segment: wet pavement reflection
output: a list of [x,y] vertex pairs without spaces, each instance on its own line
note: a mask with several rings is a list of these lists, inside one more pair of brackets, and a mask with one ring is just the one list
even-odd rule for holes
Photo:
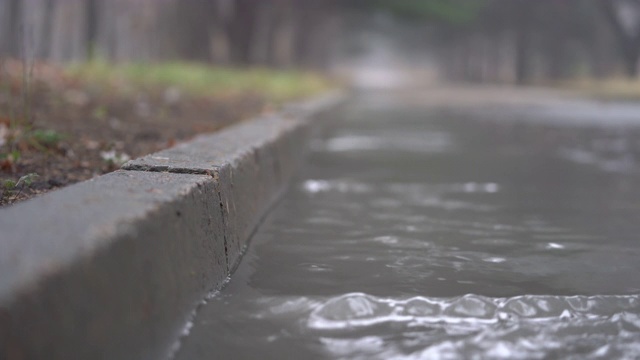
[[229,358],[385,359],[440,358],[640,358],[640,179],[640,107],[635,122],[630,120],[630,104],[598,112],[595,103],[581,102],[546,107],[508,106],[448,108],[408,103],[386,93],[364,93],[354,99],[312,144],[308,159],[291,188],[261,226],[236,273],[222,291],[213,295],[198,311],[174,358],[181,359]]

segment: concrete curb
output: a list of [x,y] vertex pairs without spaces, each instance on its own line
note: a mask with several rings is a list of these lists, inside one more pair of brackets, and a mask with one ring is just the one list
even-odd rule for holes
[[337,106],[346,97],[341,93],[334,93],[323,97],[286,107],[279,113],[240,123],[213,134],[200,136],[188,143],[131,161],[120,170],[43,196],[0,211],[0,359],[158,359],[166,356],[189,315],[207,293],[220,287],[233,270],[258,223],[284,190],[303,154],[312,130],[312,119]]

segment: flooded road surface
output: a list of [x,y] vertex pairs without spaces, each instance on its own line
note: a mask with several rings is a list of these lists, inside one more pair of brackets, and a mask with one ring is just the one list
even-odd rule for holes
[[379,92],[361,95],[342,111],[326,135],[313,141],[311,153],[290,191],[259,228],[243,261],[228,285],[200,308],[177,353],[176,359],[325,359],[594,358],[640,358],[640,167],[640,106],[574,102],[544,106],[479,106],[474,110],[434,108]]

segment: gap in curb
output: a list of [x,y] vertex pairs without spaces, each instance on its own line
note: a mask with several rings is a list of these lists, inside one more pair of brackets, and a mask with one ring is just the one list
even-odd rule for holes
[[213,166],[212,169],[183,168],[179,167],[156,166],[125,164],[120,170],[129,171],[151,172],[160,173],[182,174],[193,175],[208,175],[215,181],[214,188],[218,198],[223,228],[223,237],[225,257],[226,276],[230,276],[230,270],[228,249],[227,228],[227,224],[228,220],[225,214],[221,191],[219,187],[219,171],[222,166]]
[[137,165],[133,164],[127,165],[121,166],[121,170],[130,171],[155,172],[171,173],[180,174],[203,175],[209,175],[215,178],[214,174],[217,173],[221,166],[214,166],[210,169],[189,168],[179,167],[144,165]]

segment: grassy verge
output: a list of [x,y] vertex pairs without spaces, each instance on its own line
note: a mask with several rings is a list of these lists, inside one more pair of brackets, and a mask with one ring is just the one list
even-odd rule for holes
[[143,88],[174,87],[191,95],[221,97],[249,94],[261,97],[268,101],[279,102],[317,94],[330,88],[332,84],[325,78],[314,73],[295,71],[284,71],[258,68],[248,69],[209,66],[200,64],[178,62],[174,63],[113,65],[102,62],[92,62],[68,67],[66,71],[69,76],[78,78],[90,83],[107,85],[126,90],[136,90]]
[[27,68],[22,60],[0,59],[0,173],[0,206],[11,204],[50,190],[90,178],[116,169],[127,159],[142,156],[187,140],[200,133],[216,131],[224,127],[259,114],[277,109],[282,102],[315,95],[334,87],[334,83],[321,75],[308,72],[215,67],[190,63],[134,64],[111,64],[95,62],[62,67],[45,63],[29,63]]
[[582,79],[569,81],[558,84],[560,88],[576,91],[581,94],[598,99],[605,100],[632,101],[640,101],[640,80],[619,78],[612,78],[603,80],[591,79]]

